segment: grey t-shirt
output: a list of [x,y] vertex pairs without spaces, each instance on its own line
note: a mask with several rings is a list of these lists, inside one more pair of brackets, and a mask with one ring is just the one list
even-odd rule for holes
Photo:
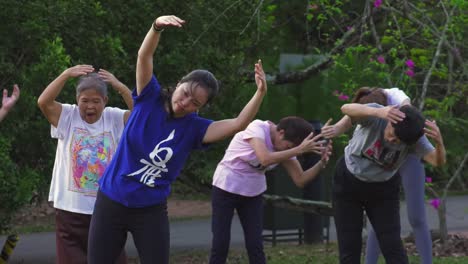
[[[368,182],[379,182],[386,181],[393,177],[409,153],[413,153],[421,158],[433,150],[434,148],[425,135],[421,137],[416,144],[409,146],[403,143],[397,144],[393,144],[384,140],[384,131],[387,124],[387,120],[374,117],[370,117],[360,120],[355,130],[352,138],[349,142],[345,149],[345,159],[348,170],[360,180]],[[379,108],[383,106],[374,103],[366,105],[369,106]]]

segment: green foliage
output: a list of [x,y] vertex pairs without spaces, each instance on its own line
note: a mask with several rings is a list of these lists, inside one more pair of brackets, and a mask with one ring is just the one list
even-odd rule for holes
[[[14,110],[1,124],[0,154],[4,159],[0,173],[2,184],[0,198],[6,215],[37,193],[44,195],[48,188],[55,152],[55,141],[50,138],[50,126],[36,106],[37,98],[46,86],[68,66],[84,63],[109,70],[130,87],[134,86],[136,57],[140,44],[155,18],[162,14],[175,14],[188,21],[183,29],[169,29],[164,32],[155,57],[155,72],[163,86],[173,86],[185,74],[196,68],[204,68],[213,72],[221,82],[221,92],[211,106],[201,111],[200,115],[217,120],[236,116],[255,91],[255,84],[246,80],[240,72],[251,71],[258,58],[262,59],[265,70],[270,74],[278,71],[280,54],[285,53],[326,56],[333,50],[333,64],[299,84],[271,85],[257,118],[277,121],[283,116],[296,115],[325,122],[330,116],[337,122],[341,116],[340,106],[350,100],[341,101],[335,93],[351,96],[360,86],[399,87],[412,97],[414,103],[425,100],[425,114],[437,120],[443,132],[448,155],[448,166],[429,172],[439,174],[442,181],[453,173],[466,150],[467,92],[466,45],[468,14],[466,1],[457,0],[443,1],[445,9],[453,12],[439,60],[432,72],[425,98],[421,98],[425,78],[431,66],[446,19],[441,3],[434,8],[433,1],[424,0],[412,1],[409,10],[402,10],[404,1],[384,2],[384,6],[394,8],[395,12],[371,6],[366,14],[365,1],[331,0],[290,1],[241,1],[211,0],[181,1],[65,0],[53,1],[31,0],[0,0],[0,47],[0,87],[10,89],[15,82],[22,88],[21,98]],[[186,178],[209,186],[214,170],[230,141],[214,144],[208,151],[194,153],[182,174]],[[69,81],[58,100],[65,103],[75,102],[74,81]],[[346,135],[335,140],[335,156],[339,156],[348,139]],[[109,105],[124,107],[120,96],[111,93]],[[316,61],[312,57],[289,71],[300,71]],[[415,64],[413,77],[408,76],[407,60],[412,60]],[[342,36],[352,30],[352,36],[344,42]],[[367,21],[370,15],[373,19],[375,29]],[[339,44],[344,45],[338,49],[332,49]],[[376,45],[376,35],[381,45]]]

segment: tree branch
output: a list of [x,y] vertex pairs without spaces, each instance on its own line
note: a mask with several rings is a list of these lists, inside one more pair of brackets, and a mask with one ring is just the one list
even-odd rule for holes
[[453,8],[450,13],[451,14],[446,14],[446,22],[436,50],[435,54],[433,58],[432,63],[430,68],[426,74],[423,84],[421,94],[419,100],[419,110],[423,111],[422,110],[424,106],[424,100],[426,95],[428,86],[432,73],[435,68],[439,58],[442,45],[444,42],[446,37],[446,33],[451,20],[451,17],[455,8]]
[[463,171],[463,168],[468,160],[468,152],[466,152],[463,159],[460,163],[456,171],[452,177],[450,179],[444,189],[442,198],[445,199],[447,196],[448,190],[454,181],[456,179],[461,176],[461,172]]
[[[328,68],[333,62],[333,55],[337,53],[342,47],[343,45],[350,37],[355,31],[354,27],[347,31],[340,40],[337,41],[335,47],[327,54],[322,57],[315,63],[302,70],[292,72],[272,74],[267,74],[267,81],[273,84],[298,83],[310,78],[310,77],[324,69]],[[253,71],[242,71],[241,69],[240,74],[246,78],[246,82],[255,82]]]

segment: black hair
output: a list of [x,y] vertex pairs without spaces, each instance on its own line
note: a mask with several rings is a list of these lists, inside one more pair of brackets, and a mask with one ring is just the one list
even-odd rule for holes
[[404,143],[408,145],[412,145],[416,143],[421,136],[423,136],[424,132],[425,123],[425,119],[421,112],[415,107],[410,105],[405,105],[398,108],[401,112],[405,113],[405,118],[401,121],[395,124],[391,123],[395,131],[395,135]]
[[208,94],[207,104],[218,94],[219,90],[219,85],[218,81],[212,73],[206,70],[199,69],[191,72],[183,77],[182,78],[179,83],[192,82],[190,89],[192,90],[196,87],[200,87],[206,90]]
[[281,119],[277,125],[277,131],[284,130],[284,140],[287,140],[291,142],[296,146],[302,143],[302,142],[313,130],[313,125],[308,122],[302,118],[294,116],[288,116],[290,117],[285,117]]
[[[192,92],[195,87],[200,87],[206,90],[208,94],[208,96],[206,104],[210,103],[214,97],[218,94],[219,90],[219,82],[212,73],[206,70],[201,69],[197,69],[184,76],[179,82],[180,83],[193,82],[189,88]],[[174,89],[167,89],[165,90],[161,90],[161,94],[164,100],[168,105],[171,118],[174,114],[172,107],[171,100]]]

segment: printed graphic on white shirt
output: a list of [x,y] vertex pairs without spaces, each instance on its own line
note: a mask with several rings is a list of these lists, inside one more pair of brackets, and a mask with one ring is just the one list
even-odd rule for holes
[[112,157],[115,148],[113,144],[114,141],[110,132],[106,132],[93,136],[89,135],[88,130],[80,128],[74,128],[73,137],[71,140],[72,172],[72,176],[69,183],[69,190],[71,191],[83,193],[86,195],[96,196],[98,188],[98,179],[102,176]]
[[393,148],[388,144],[378,139],[368,148],[363,151],[362,154],[365,157],[375,162],[381,166],[385,169],[392,170],[395,166],[401,154],[401,149]]
[[149,160],[141,159],[140,161],[144,166],[140,169],[126,176],[136,176],[142,174],[140,177],[140,182],[150,187],[154,187],[155,179],[162,177],[161,174],[163,172],[168,172],[166,164],[171,159],[173,154],[173,150],[169,147],[160,147],[161,144],[169,141],[173,139],[175,134],[175,130],[173,130],[168,137],[157,144],[154,149],[149,155]]

